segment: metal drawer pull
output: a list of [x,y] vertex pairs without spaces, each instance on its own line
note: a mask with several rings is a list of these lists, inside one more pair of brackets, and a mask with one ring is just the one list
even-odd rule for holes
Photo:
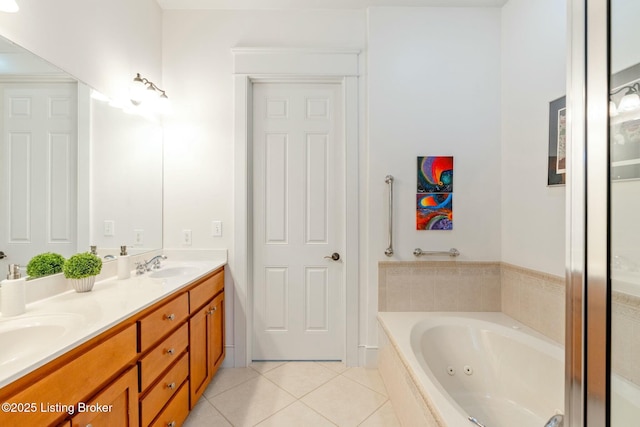
[[173,314],[170,314],[165,316],[166,320],[173,321],[175,318],[175,314],[171,313]]
[[166,351],[167,354],[171,355],[175,354],[175,349],[173,348],[171,348]]
[[176,426],[176,422],[174,421],[170,421],[172,422],[167,423],[167,427],[174,427]]
[[170,390],[174,390],[176,387],[176,383],[174,382],[167,384],[167,388],[172,389]]

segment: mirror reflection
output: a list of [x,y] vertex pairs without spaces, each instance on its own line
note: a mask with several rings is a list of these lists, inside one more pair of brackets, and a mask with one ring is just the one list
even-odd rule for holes
[[83,83],[40,58],[5,39],[0,38],[0,130],[0,253],[0,275],[4,275],[10,263],[25,266],[34,255],[46,252],[55,252],[67,257],[96,245],[100,256],[117,255],[122,244],[128,246],[131,254],[162,248],[162,133],[160,124],[151,118],[125,112],[90,96],[94,92]]
[[162,247],[162,132],[159,124],[152,119],[128,113],[105,102],[92,99],[91,104],[91,209],[91,245],[96,245],[100,254],[118,254],[120,245],[126,245],[130,255]]
[[640,3],[620,0],[613,0],[611,4],[611,35],[610,118],[610,158],[611,164],[610,203],[611,321],[611,400],[610,425],[614,427],[624,427],[637,424],[640,413],[640,366],[637,362],[640,348],[640,330],[637,326],[638,315],[640,308],[640,250],[638,246],[640,231],[637,215],[640,204],[640,99],[640,87],[640,29],[634,19],[640,12]]

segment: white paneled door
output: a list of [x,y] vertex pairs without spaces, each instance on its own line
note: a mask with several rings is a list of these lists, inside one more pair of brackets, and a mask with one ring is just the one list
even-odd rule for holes
[[0,261],[3,278],[8,263],[25,265],[34,254],[52,251],[68,256],[76,251],[77,179],[77,85],[73,83],[13,83],[0,85],[0,90],[3,94],[2,135],[0,154],[2,161],[0,189],[0,248],[8,257]]
[[344,242],[344,135],[341,85],[332,83],[254,83],[253,98],[253,247],[254,318],[253,360],[339,360],[343,359],[345,334],[343,258],[336,259],[342,254]]

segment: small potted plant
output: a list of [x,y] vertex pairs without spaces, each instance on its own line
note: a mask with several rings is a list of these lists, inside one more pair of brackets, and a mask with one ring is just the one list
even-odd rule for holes
[[91,291],[95,282],[95,276],[100,273],[102,265],[102,260],[97,256],[87,252],[73,255],[66,261],[63,267],[63,272],[66,278],[70,280],[72,285],[77,292],[86,292]]
[[65,258],[61,255],[56,253],[48,252],[34,256],[27,265],[27,275],[32,278],[34,278],[61,273],[63,270],[63,266],[65,262]]

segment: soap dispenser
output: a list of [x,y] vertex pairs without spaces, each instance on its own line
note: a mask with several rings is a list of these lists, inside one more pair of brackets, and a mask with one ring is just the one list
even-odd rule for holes
[[131,270],[130,257],[127,252],[127,246],[120,246],[120,255],[117,262],[117,276],[118,280],[129,279]]
[[21,277],[18,264],[10,264],[7,279],[0,282],[1,301],[0,310],[2,313],[3,317],[14,316],[21,314],[25,312],[25,278]]

